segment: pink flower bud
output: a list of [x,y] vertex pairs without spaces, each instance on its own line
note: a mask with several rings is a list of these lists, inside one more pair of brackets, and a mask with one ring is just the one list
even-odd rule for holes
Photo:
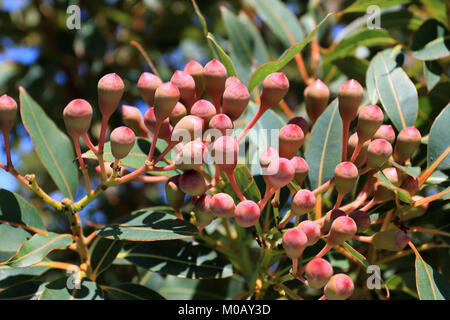
[[310,220],[307,220],[300,222],[297,227],[299,229],[303,231],[307,237],[308,240],[306,246],[311,246],[315,244],[320,239],[321,235],[321,233],[320,228],[318,224]]
[[122,80],[116,73],[111,73],[104,76],[99,80],[98,85],[98,99],[99,107],[101,112],[104,117],[110,117],[114,112],[117,108],[122,97],[124,92],[124,84]]
[[358,115],[357,127],[356,131],[358,135],[358,139],[363,142],[364,141],[370,140],[377,131],[381,125],[384,119],[384,115],[382,111],[379,106],[373,105],[368,105],[363,107],[362,107]]
[[202,174],[195,170],[188,170],[183,173],[180,179],[180,188],[183,192],[192,196],[199,196],[205,193],[207,189],[207,185],[205,180]]
[[234,138],[227,136],[221,136],[214,142],[213,149],[214,162],[219,165],[221,169],[227,172],[232,172],[236,166],[238,157],[238,152],[239,150],[238,145]]
[[138,81],[137,87],[139,92],[141,96],[149,107],[153,107],[154,105],[154,98],[156,90],[162,83],[161,79],[157,76],[153,74],[148,72],[143,72],[145,73],[142,73]]
[[204,84],[206,92],[210,98],[214,101],[214,105],[220,104],[221,99],[225,88],[225,84],[227,76],[227,71],[225,67],[219,60],[213,59],[204,66],[203,73]]
[[229,195],[225,193],[219,193],[215,195],[211,198],[210,204],[210,208],[213,213],[217,216],[226,218],[233,217],[235,212],[235,204],[233,198]]
[[191,75],[193,78],[195,82],[196,94],[196,99],[200,99],[203,92],[203,86],[204,88],[203,79],[203,68],[201,64],[196,61],[192,60],[185,65],[184,71]]
[[239,81],[226,87],[223,95],[222,110],[223,113],[229,116],[232,121],[237,120],[241,115],[247,106],[250,99],[250,95],[248,90],[246,86]]
[[210,204],[211,196],[206,194],[198,198],[194,203],[195,210],[195,214],[197,221],[199,227],[202,228],[210,224],[215,218],[214,214],[211,212],[210,208]]
[[246,228],[253,226],[258,222],[260,215],[260,209],[258,205],[254,202],[250,200],[244,200],[237,205],[235,209],[235,220],[237,224],[241,227]]
[[63,118],[65,123],[66,129],[69,134],[76,139],[85,134],[89,130],[91,123],[93,112],[91,105],[86,100],[82,99],[75,99],[70,102],[64,109],[63,114]]
[[370,168],[377,169],[382,167],[390,157],[392,153],[392,147],[390,143],[386,140],[382,139],[376,139],[371,141],[368,147],[367,152],[367,163]]
[[226,135],[227,134],[227,130],[231,131],[233,128],[233,123],[232,121],[227,115],[223,114],[218,114],[214,116],[213,116],[209,122],[209,128],[214,129],[216,129],[220,131],[222,135]]
[[182,141],[187,142],[185,141],[193,140],[198,138],[202,138],[204,126],[204,120],[197,116],[191,115],[187,115],[177,122],[177,123],[173,129],[171,139],[173,141]]
[[165,192],[167,200],[169,206],[173,208],[177,211],[179,211],[184,202],[185,197],[185,193],[181,190],[180,185],[180,181],[181,175],[177,175],[172,177],[167,181],[167,182],[165,186]]
[[371,243],[373,244],[375,248],[393,251],[400,251],[404,249],[410,240],[406,233],[401,230],[395,229],[390,229],[385,231],[375,233],[372,237]]
[[352,238],[356,234],[357,230],[357,226],[354,220],[347,216],[342,216],[337,218],[336,218],[332,224],[329,232],[327,241],[330,246],[335,246],[340,245],[344,242]]
[[8,136],[14,125],[17,113],[17,105],[16,100],[5,94],[0,97],[0,129],[6,137]]
[[170,116],[170,114],[179,100],[180,96],[180,92],[174,84],[170,82],[166,82],[161,85],[156,89],[155,94],[155,104],[154,111],[157,122],[161,122]]
[[340,88],[338,95],[338,102],[339,112],[341,117],[344,122],[350,122],[356,117],[358,109],[363,97],[363,89],[359,82],[353,79],[351,79],[344,83]]
[[336,166],[335,171],[335,185],[336,189],[339,193],[343,194],[347,193],[351,191],[355,185],[359,174],[356,166],[351,162],[341,162]]
[[319,117],[327,107],[330,94],[328,87],[318,78],[315,82],[307,86],[304,91],[304,95],[306,107],[307,114],[312,123],[315,123]]
[[284,98],[288,91],[289,87],[289,81],[285,75],[281,72],[276,72],[268,75],[264,80],[262,86],[263,87],[261,95],[261,108],[264,110],[270,109],[276,105]]
[[196,85],[194,80],[192,76],[186,72],[177,70],[173,75],[170,81],[177,86],[179,90],[180,98],[181,102],[185,105],[188,113],[190,113],[191,107],[195,101],[196,91]]
[[399,163],[403,163],[405,161],[410,158],[420,145],[421,141],[421,135],[418,129],[412,126],[411,127],[407,127],[401,130],[398,135],[394,150],[394,160]]
[[302,189],[298,191],[297,191],[291,202],[291,212],[296,215],[299,216],[310,212],[314,209],[316,202],[316,198],[314,194],[310,191],[306,189]]
[[279,189],[285,186],[294,178],[295,172],[294,166],[292,165],[291,161],[285,158],[280,157],[272,160],[269,165],[267,169],[267,178],[271,186],[275,188],[275,189]]
[[182,150],[177,155],[175,163],[178,169],[182,170],[186,170],[193,169],[199,171],[207,156],[207,148],[201,141],[195,140],[189,142],[183,146]]
[[307,120],[300,116],[296,116],[298,117],[291,118],[288,123],[289,124],[294,124],[299,126],[302,130],[304,134],[305,137],[308,132],[309,132],[309,125],[307,121]]
[[333,276],[333,269],[331,265],[327,260],[320,258],[315,258],[309,262],[306,266],[305,271],[306,277],[308,281],[309,287],[316,289],[320,289],[324,287],[328,283],[329,279]]
[[267,168],[270,164],[272,160],[280,158],[279,157],[279,155],[278,150],[270,146],[269,145],[260,155],[259,160],[261,168]]
[[212,103],[207,100],[202,99],[195,102],[191,109],[191,114],[195,116],[197,116],[203,119],[206,127],[207,126],[208,126],[210,121],[216,114],[216,109]]
[[321,228],[321,233],[323,234],[327,234],[329,231],[332,224],[337,218],[342,216],[346,216],[345,212],[341,210],[336,208],[337,209],[333,209],[327,213],[323,219],[322,225]]
[[287,256],[292,259],[298,259],[302,255],[305,248],[307,244],[307,238],[304,232],[297,228],[291,228],[286,231],[283,235],[282,240],[284,250]]
[[351,278],[344,274],[337,274],[332,276],[329,281],[326,285],[324,289],[324,294],[327,300],[345,300],[349,298],[353,294],[354,288],[354,284]]
[[170,124],[173,126],[175,126],[178,122],[180,120],[187,115],[187,111],[185,106],[182,103],[178,102],[175,106],[171,113],[170,112],[169,118]]
[[[153,107],[148,109],[144,116],[144,122],[149,131],[153,133],[154,135],[154,131],[156,126],[156,118],[154,113],[154,109]],[[169,122],[168,118],[163,121],[159,132],[158,137],[166,141],[170,141],[173,128],[172,127]]]
[[395,139],[395,132],[392,126],[390,125],[381,125],[374,135],[373,138],[374,139],[384,139],[388,141],[391,145],[394,143]]
[[137,135],[143,137],[147,137],[147,133],[148,131],[145,125],[144,120],[141,113],[137,107],[126,105],[122,105],[122,117],[124,124],[133,130],[136,134]]
[[304,134],[301,128],[294,124],[287,124],[280,129],[279,136],[279,152],[280,156],[288,159],[292,159],[297,153],[300,148],[303,144],[304,138]]
[[293,164],[295,170],[295,174],[294,178],[296,182],[300,187],[307,176],[309,169],[309,167],[307,163],[303,158],[299,156],[296,156],[291,159],[291,163]]
[[133,131],[127,127],[123,126],[117,128],[112,131],[110,136],[111,146],[111,151],[113,155],[116,159],[121,159],[127,156],[133,147],[135,143],[135,135]]

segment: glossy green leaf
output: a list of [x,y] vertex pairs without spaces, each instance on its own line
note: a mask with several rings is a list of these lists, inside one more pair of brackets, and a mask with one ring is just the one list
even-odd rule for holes
[[439,81],[441,77],[442,72],[442,68],[440,64],[436,61],[423,61],[424,73],[427,85],[427,90],[429,91],[433,89]]
[[386,8],[403,4],[410,2],[407,0],[358,0],[354,2],[351,5],[344,9],[341,13],[360,12],[366,12],[368,7],[374,5],[376,5],[379,9]]
[[450,102],[441,112],[434,122],[430,130],[428,142],[427,162],[427,166],[430,167],[433,163],[439,159],[440,163],[436,167],[437,170],[444,170],[450,168],[450,143],[448,137],[449,133],[450,115]]
[[[141,137],[137,137],[135,144],[128,155],[120,161],[121,165],[125,167],[133,169],[137,169],[144,165],[149,151],[151,146],[151,140]],[[104,148],[104,160],[108,162],[114,162],[114,158],[111,152],[110,142],[106,142]],[[178,170],[173,170],[171,171],[156,171],[148,172],[152,175],[165,176],[173,176],[178,174],[181,172]],[[166,148],[167,144],[164,140],[158,139],[155,152],[155,157],[157,156]],[[90,150],[83,154],[83,158],[97,160],[97,158],[93,152]],[[175,153],[173,149],[166,155],[165,160],[175,160]],[[162,167],[167,165],[170,163],[166,161],[162,161],[157,164]]]
[[423,23],[423,24],[414,35],[412,45],[411,47],[413,56],[418,59],[423,60],[433,60],[446,57],[450,55],[450,34],[442,23],[434,19],[429,19]]
[[250,3],[276,36],[281,40],[286,47],[288,47],[297,42],[302,41],[305,35],[296,16],[291,12],[281,0],[251,0]]
[[230,57],[217,42],[214,36],[210,33],[208,33],[207,38],[210,43],[211,43],[213,48],[219,59],[223,64],[225,67],[227,71],[228,76],[237,76],[237,73],[235,67],[231,58]]
[[132,263],[155,272],[174,275],[181,278],[202,279],[214,279],[230,277],[233,273],[232,267],[229,261],[224,256],[209,248],[198,243],[186,242],[179,240],[165,242],[149,242],[140,244],[124,254],[120,253],[120,257],[132,262]]
[[27,267],[32,265],[38,263],[44,259],[51,251],[59,249],[64,249],[68,247],[72,241],[72,236],[68,234],[58,234],[49,232],[47,235],[36,234],[30,239],[24,242],[15,256],[6,263],[12,267]]
[[289,48],[288,48],[280,59],[274,61],[268,62],[260,66],[252,75],[250,79],[248,84],[248,88],[250,92],[254,90],[258,85],[262,83],[266,76],[271,73],[276,72],[282,68],[292,60],[308,43],[312,41],[318,29],[324,22],[332,13],[331,13],[326,16],[308,36],[302,41],[294,44]]
[[421,171],[421,168],[419,167],[409,167],[401,165],[397,163],[393,160],[388,160],[394,167],[398,168],[398,169],[414,178],[417,178],[419,175]]
[[104,285],[100,285],[103,291],[106,299],[111,300],[164,300],[164,298],[158,293],[144,286],[138,284],[132,283],[120,283],[122,284],[111,285],[113,286]]
[[17,252],[20,248],[23,242],[31,238],[32,237],[32,233],[24,229],[19,227],[15,227],[7,224],[0,224],[0,264],[6,262],[12,258]]
[[122,242],[117,240],[112,240],[104,238],[97,238],[95,242],[93,243],[90,255],[91,264],[92,272],[96,277],[109,268],[109,267],[113,262],[120,251],[122,247]]
[[4,287],[26,281],[27,280],[31,280],[31,278],[36,277],[41,275],[47,271],[50,270],[50,266],[46,265],[37,264],[37,265],[30,266],[25,268],[16,268],[5,265],[0,265],[0,287]]
[[330,62],[335,59],[343,57],[349,55],[353,55],[353,50],[360,46],[366,46],[368,47],[382,45],[391,45],[397,43],[394,39],[390,37],[389,33],[385,30],[381,29],[367,29],[353,35],[343,39],[339,44],[331,50],[329,54],[324,55],[324,63]]
[[426,263],[420,255],[416,255],[415,263],[416,273],[416,278],[417,292],[421,300],[450,300],[450,284],[447,279],[438,272],[433,269],[430,265]]
[[39,214],[34,207],[18,194],[4,189],[0,189],[0,223],[7,223],[11,225],[23,228],[30,231],[37,232],[35,231],[46,233],[45,227]]
[[21,115],[23,123],[29,134],[33,142],[35,151],[57,186],[64,196],[73,200],[77,190],[79,180],[78,173],[77,162],[74,161],[75,155],[71,140],[67,137],[45,113],[43,109],[31,97],[24,88],[20,87],[20,95]]
[[305,154],[305,159],[309,167],[308,175],[312,190],[321,185],[334,176],[334,171],[337,164],[340,163],[342,155],[342,121],[338,109],[338,102],[336,98],[319,117],[312,130]]
[[385,111],[398,131],[409,126],[413,126],[417,117],[418,109],[418,95],[415,86],[400,66],[398,66],[396,61],[383,54],[379,53],[375,58],[374,67],[374,72],[375,84],[380,100]]
[[168,207],[153,207],[151,208],[143,209],[133,212],[132,215],[122,220],[121,223],[110,225],[96,231],[99,236],[111,239],[135,241],[151,241],[172,240],[192,237],[197,231],[196,227],[186,221],[179,220],[176,216],[174,210]]
[[335,59],[332,63],[337,66],[339,70],[349,78],[354,79],[361,83],[362,86],[365,86],[366,77],[366,73],[369,65],[368,61],[363,59],[359,59],[355,57],[347,56],[347,57]]
[[9,287],[1,291],[0,292],[0,300],[29,300],[34,298],[36,294],[38,294],[42,288],[42,281],[25,281],[27,282],[20,283]]
[[388,178],[384,175],[382,171],[378,171],[378,178],[381,185],[395,192],[399,199],[404,202],[408,203],[412,203],[413,202],[409,193],[405,190],[395,186],[395,185],[390,182]]
[[[239,188],[246,198],[246,199],[251,200],[257,202],[261,199],[261,194],[259,189],[255,182],[253,177],[249,171],[246,165],[238,165],[235,170],[234,174],[237,184]],[[229,183],[227,183],[223,191],[231,195],[232,195],[236,203],[240,201],[238,197]]]
[[81,283],[79,284],[74,283],[75,279],[71,276],[58,279],[49,283],[45,285],[42,292],[39,296],[39,300],[103,300],[103,293],[99,286],[94,282],[86,278],[82,279]]

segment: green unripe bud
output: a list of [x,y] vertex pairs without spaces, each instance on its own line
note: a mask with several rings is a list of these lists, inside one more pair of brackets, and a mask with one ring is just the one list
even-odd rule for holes
[[185,197],[185,193],[181,190],[180,185],[180,181],[181,175],[177,175],[170,178],[167,182],[165,186],[165,192],[167,200],[169,206],[173,208],[177,211],[179,211],[184,202]]
[[307,237],[307,246],[311,246],[315,244],[320,238],[321,237],[321,233],[320,228],[318,224],[314,222],[309,220],[305,220],[305,221],[300,222],[297,227],[299,229],[303,231]]
[[326,285],[324,289],[324,294],[327,300],[345,300],[349,298],[353,294],[354,288],[354,284],[351,278],[344,274],[337,274],[332,276]]
[[195,201],[194,200],[195,214],[196,218],[199,228],[203,228],[208,225],[216,218],[214,214],[211,212],[210,207],[210,201],[212,197],[209,195],[205,194],[200,197]]
[[328,282],[333,275],[333,269],[331,265],[327,260],[320,258],[315,258],[306,265],[305,272],[309,287],[316,289],[320,289],[324,287]]
[[191,75],[183,71],[177,70],[173,75],[170,81],[179,89],[180,100],[186,107],[188,114],[190,111],[190,109],[195,100],[196,92],[195,93],[196,88],[195,81]]
[[204,82],[205,90],[209,97],[213,100],[215,105],[220,103],[223,93],[225,89],[225,84],[227,77],[227,71],[224,65],[217,59],[213,59],[204,66],[203,73],[203,78]]
[[285,75],[281,72],[276,72],[268,75],[264,80],[262,85],[261,102],[261,109],[266,110],[271,108],[278,104],[285,96],[289,89],[289,81]]
[[203,92],[204,87],[203,80],[203,68],[201,64],[196,61],[192,60],[185,65],[184,71],[191,75],[193,78],[195,82],[196,95],[196,99],[200,99],[201,96]]
[[143,137],[147,137],[148,131],[148,130],[145,125],[144,120],[141,113],[137,107],[126,105],[122,105],[122,117],[124,124],[130,128],[134,131],[136,135]]
[[338,95],[338,104],[339,112],[343,122],[349,122],[353,120],[357,115],[358,109],[363,97],[363,89],[359,82],[353,79],[351,79],[344,83],[340,88]]
[[293,164],[295,171],[294,179],[296,183],[297,183],[300,187],[307,176],[309,169],[309,167],[307,163],[303,158],[299,156],[296,156],[291,159],[291,163]]
[[395,132],[392,126],[390,125],[381,125],[374,135],[373,138],[374,139],[384,139],[388,141],[391,145],[394,143],[395,139]]
[[318,78],[315,82],[307,86],[304,91],[304,95],[306,107],[306,111],[311,122],[314,124],[319,117],[327,107],[330,94],[328,87]]
[[209,206],[210,204],[210,210],[217,216],[226,218],[233,217],[235,212],[235,204],[233,198],[229,195],[225,193],[219,193],[215,195],[214,195],[210,201]]
[[197,116],[203,119],[204,121],[205,127],[208,127],[210,121],[216,114],[216,109],[212,103],[207,100],[202,99],[195,102],[191,109],[191,114],[195,116]]
[[69,135],[76,139],[88,132],[89,128],[90,128],[93,112],[91,105],[86,100],[82,99],[75,99],[70,102],[64,109],[63,114],[63,118],[65,123],[66,129]]
[[352,238],[356,234],[357,230],[357,226],[354,220],[347,216],[342,216],[335,219],[332,224],[329,232],[327,241],[330,246],[335,246],[340,245],[344,242]]
[[250,200],[244,200],[237,205],[235,209],[235,220],[237,224],[241,227],[246,228],[254,226],[258,222],[260,215],[260,209],[258,205],[254,202]]
[[362,107],[358,115],[357,127],[356,131],[358,135],[358,139],[363,142],[371,139],[377,131],[381,125],[384,119],[384,116],[382,111],[378,106],[374,105],[369,105]]
[[178,88],[171,82],[166,82],[161,85],[156,89],[155,94],[155,104],[154,111],[157,122],[161,122],[170,116],[170,114],[179,100],[180,96],[180,92]]
[[382,139],[376,139],[371,141],[368,147],[367,152],[367,163],[370,168],[375,169],[381,168],[386,162],[392,154],[392,147],[390,143],[386,140]]
[[[9,134],[13,127],[16,119],[17,111],[17,105],[16,100],[5,94],[0,97],[0,129],[6,137]],[[91,116],[92,114],[92,107],[91,109]]]
[[396,229],[388,229],[388,230],[380,232],[375,233],[372,237],[371,243],[373,244],[375,248],[393,251],[400,251],[404,249],[408,243],[410,239],[406,234],[406,233],[400,230]]
[[307,120],[300,116],[296,116],[298,117],[291,118],[288,123],[289,124],[294,124],[299,126],[302,130],[304,134],[305,137],[309,131],[309,124],[307,121]]
[[157,88],[162,85],[162,83],[161,79],[157,76],[153,74],[148,72],[143,72],[145,73],[142,73],[138,81],[137,87],[139,92],[141,96],[145,102],[149,107],[153,107],[154,105],[154,99],[155,93]]
[[402,163],[411,157],[413,153],[417,150],[420,145],[421,141],[421,135],[418,129],[412,126],[411,127],[407,127],[401,130],[397,137],[397,139],[394,150],[394,160],[399,163]]
[[238,80],[236,82],[231,84],[225,88],[224,94],[223,92],[222,112],[230,117],[231,120],[234,121],[238,119],[241,115],[247,106],[250,99],[250,95],[248,90],[246,86]]
[[291,202],[291,212],[296,215],[299,216],[310,212],[314,209],[316,202],[316,198],[314,194],[310,191],[305,189],[300,189],[302,190],[297,191]]
[[286,231],[283,235],[282,240],[284,250],[287,256],[292,259],[298,259],[302,255],[305,248],[307,244],[307,238],[304,232],[297,228],[291,228]]
[[290,160],[281,157],[272,160],[269,165],[267,169],[267,178],[271,186],[275,188],[275,189],[279,189],[285,186],[293,179],[295,174],[295,170],[293,165]]
[[363,211],[359,210],[352,212],[349,215],[350,219],[351,217],[355,222],[357,226],[357,233],[360,233],[365,231],[370,227],[371,223],[371,222],[369,214]]
[[284,158],[291,159],[295,156],[300,148],[303,144],[304,138],[304,134],[302,129],[298,126],[294,124],[287,124],[280,129],[279,136],[279,155]]
[[135,143],[135,135],[133,131],[127,127],[123,126],[117,128],[112,131],[110,136],[111,146],[111,151],[113,155],[116,159],[121,159],[127,156],[133,147]]
[[98,85],[98,99],[99,107],[103,117],[110,117],[114,112],[117,108],[122,97],[124,92],[124,84],[122,80],[116,73],[111,73],[104,76],[99,80]]
[[356,166],[351,162],[342,162],[337,165],[335,169],[335,186],[337,191],[342,194],[345,194],[351,191],[355,185],[359,174]]
[[187,111],[185,106],[180,102],[178,102],[172,111],[169,116],[169,120],[171,125],[174,126],[184,117],[187,115]]
[[207,189],[207,185],[205,180],[202,174],[195,170],[188,170],[183,173],[180,179],[180,188],[183,192],[192,196],[199,196],[205,193]]

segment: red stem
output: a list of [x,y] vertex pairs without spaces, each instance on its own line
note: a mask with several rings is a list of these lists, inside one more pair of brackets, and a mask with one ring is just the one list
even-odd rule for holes
[[239,136],[236,140],[236,142],[240,143],[239,142],[247,133],[255,124],[264,113],[266,110],[260,107],[257,112],[252,119],[248,124],[244,130]]
[[147,160],[150,161],[154,158],[153,157],[157,141],[159,132],[162,125],[162,122],[157,121],[156,125],[155,126],[153,137],[150,150],[148,156]]
[[80,137],[73,137],[73,140],[77,157],[77,159],[80,165],[81,169],[85,169],[86,167],[86,166],[83,159],[80,147],[79,138]]
[[362,147],[362,145],[361,141],[358,141],[356,148],[355,148],[350,160],[351,162],[355,162],[356,159],[358,155],[359,154]]
[[[177,141],[171,141],[162,153],[153,161],[152,160],[152,165],[155,165],[165,157],[178,143]],[[153,146],[153,142],[152,140],[152,144]]]
[[238,197],[241,201],[245,201],[246,199],[239,188],[235,179],[233,171],[226,170],[226,171],[224,170],[234,190]]
[[83,140],[89,149],[96,155],[97,155],[99,151],[98,150],[93,144],[89,137],[87,133],[85,133],[82,137]]

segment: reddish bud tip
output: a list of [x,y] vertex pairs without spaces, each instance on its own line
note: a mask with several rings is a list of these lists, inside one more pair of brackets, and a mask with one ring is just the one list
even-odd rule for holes
[[279,189],[285,186],[293,179],[295,174],[295,170],[293,165],[291,161],[285,158],[280,157],[272,160],[269,165],[267,169],[267,178],[271,186],[275,188],[275,189]]
[[382,167],[390,157],[392,153],[392,147],[390,143],[386,140],[382,139],[376,139],[371,141],[368,147],[367,152],[367,163],[370,168],[377,169]]
[[393,144],[395,140],[395,132],[392,126],[390,125],[381,125],[374,135],[373,138],[374,139],[383,139],[387,140],[390,144]]
[[197,116],[203,119],[206,127],[207,126],[208,126],[210,121],[216,114],[216,109],[212,103],[207,100],[202,99],[195,102],[191,109],[191,114],[195,116]]
[[246,86],[239,81],[239,82],[229,85],[225,90],[223,96],[223,100],[222,105],[223,109],[222,111],[229,116],[232,121],[237,120],[241,115],[247,106],[249,102],[250,98],[249,92]]
[[167,201],[169,206],[173,208],[177,211],[179,211],[184,202],[185,197],[185,193],[181,190],[180,185],[180,181],[181,175],[177,175],[170,178],[167,182],[165,186],[165,190]]
[[307,120],[300,116],[296,116],[298,117],[291,118],[288,123],[289,124],[294,124],[299,126],[302,130],[304,134],[305,137],[308,132],[309,132],[309,125],[307,121]]
[[405,161],[410,158],[420,145],[421,141],[421,135],[418,129],[412,126],[411,127],[407,127],[401,130],[398,135],[394,150],[394,160],[399,163],[403,163]]
[[202,137],[204,126],[204,120],[197,116],[191,115],[187,115],[179,120],[173,129],[172,134],[172,138],[171,136],[172,141],[186,141],[193,140],[199,137]]
[[353,294],[354,288],[354,284],[351,278],[344,274],[337,274],[332,276],[326,285],[324,289],[324,294],[327,300],[345,300],[349,298]]
[[312,123],[315,123],[319,117],[327,107],[330,94],[328,87],[318,78],[316,81],[306,87],[304,91],[304,95],[306,107],[307,114]]
[[358,120],[357,127],[356,131],[358,135],[358,139],[363,142],[370,140],[377,131],[381,125],[384,119],[383,111],[378,106],[374,105],[368,105],[363,107],[360,111],[358,115]]
[[195,82],[196,94],[196,99],[200,98],[203,92],[203,86],[204,88],[203,81],[203,68],[201,64],[196,61],[192,60],[185,65],[184,71],[191,75],[193,78]]
[[[145,125],[148,129],[148,130],[154,134],[154,132],[156,125],[156,118],[154,112],[154,108],[152,107],[147,110],[144,116],[144,121]],[[166,141],[170,141],[173,127],[171,126],[168,118],[163,121],[159,132],[158,137]]]
[[298,216],[307,213],[311,212],[314,208],[316,203],[316,198],[314,194],[310,191],[305,189],[300,189],[302,190],[297,191],[295,195],[292,200],[291,207],[291,212]]
[[232,172],[236,166],[238,157],[238,153],[239,149],[236,140],[230,136],[220,136],[214,143],[213,148],[213,152],[214,162],[221,167],[220,168],[226,172]]
[[253,226],[258,222],[260,215],[260,209],[258,205],[254,202],[250,200],[244,200],[237,205],[235,209],[235,220],[237,224],[241,227],[246,228]]
[[224,65],[217,59],[213,59],[205,65],[203,71],[203,75],[205,90],[209,97],[213,100],[215,105],[220,102],[222,96],[225,88],[225,84],[227,76],[227,71]]
[[291,159],[291,163],[293,164],[295,170],[295,174],[294,178],[296,182],[300,187],[307,176],[309,169],[309,167],[307,163],[303,158],[299,156],[296,156]]
[[70,102],[64,109],[63,113],[63,117],[65,124],[67,132],[73,137],[77,138],[86,133],[89,129],[91,123],[93,112],[91,105],[86,100],[82,99],[75,99]]
[[99,107],[101,112],[104,117],[110,117],[114,112],[117,108],[122,97],[124,92],[124,84],[122,80],[116,73],[111,73],[104,76],[99,80],[98,85],[98,99]]
[[14,126],[15,121],[17,113],[17,105],[16,100],[5,94],[0,97],[0,129],[6,137]]
[[199,196],[205,193],[207,189],[207,185],[203,175],[199,172],[195,170],[188,170],[183,173],[180,179],[180,187],[183,192],[192,196]]
[[148,72],[143,72],[145,73],[142,73],[138,81],[137,87],[139,92],[141,96],[149,107],[153,107],[154,105],[154,98],[156,89],[157,89],[162,83],[161,79],[157,76],[153,74]]
[[354,220],[347,216],[340,216],[334,220],[332,224],[328,236],[328,245],[333,246],[339,245],[346,241],[350,239],[356,234],[357,230],[357,226]]
[[349,213],[349,217],[353,219],[355,222],[357,226],[357,233],[360,233],[366,231],[370,226],[371,222],[369,214],[363,211],[359,210]]
[[225,84],[225,89],[234,84],[238,83],[242,83],[239,79],[239,78],[235,76],[231,76],[227,78]]
[[294,124],[287,124],[280,129],[279,136],[279,152],[280,156],[288,159],[292,159],[297,153],[300,148],[303,144],[304,138],[304,134],[302,129],[298,126]]
[[156,89],[155,94],[155,105],[154,110],[157,121],[161,122],[167,118],[168,118],[170,114],[179,100],[180,96],[180,92],[178,88],[171,82],[166,82],[161,85]]
[[219,193],[215,195],[211,198],[210,204],[210,208],[213,213],[217,216],[226,218],[233,217],[235,212],[235,204],[233,198],[229,195],[225,193]]
[[363,97],[363,89],[359,82],[353,79],[351,79],[344,83],[340,88],[338,95],[338,102],[339,112],[341,117],[344,122],[350,122],[356,117],[358,109]]
[[391,229],[384,231],[375,233],[372,237],[372,241],[371,242],[377,249],[381,249],[393,251],[400,251],[404,249],[410,240],[406,233],[400,230],[396,229]]
[[111,146],[111,151],[113,155],[116,159],[121,159],[127,156],[131,150],[135,143],[135,135],[133,131],[129,128],[125,126],[122,126],[117,128],[112,131],[110,136]]
[[318,224],[314,222],[309,220],[305,220],[300,223],[297,227],[299,229],[303,231],[307,237],[307,246],[311,246],[315,244],[320,238],[321,237],[321,233],[320,228]]
[[348,193],[352,190],[356,183],[358,176],[358,170],[356,166],[351,162],[342,162],[337,165],[335,169],[335,186],[338,192],[342,194]]
[[305,268],[305,272],[307,280],[310,287],[314,289],[320,289],[324,287],[328,283],[329,279],[333,276],[333,269],[331,265],[327,260],[320,258],[315,258],[308,263]]
[[291,228],[286,231],[283,235],[282,240],[284,250],[287,256],[292,259],[298,259],[302,255],[305,248],[307,244],[307,237],[303,231],[297,228]]
[[194,80],[191,75],[184,71],[177,70],[173,75],[170,81],[178,87],[180,94],[180,100],[187,108],[188,114],[191,107],[195,100],[196,92],[196,85]]
[[214,116],[213,116],[209,122],[209,128],[214,129],[216,129],[220,131],[222,135],[226,135],[227,134],[227,130],[232,130],[234,126],[232,121],[227,115],[223,114],[218,114]]
[[288,91],[289,87],[289,81],[283,72],[276,72],[268,75],[264,80],[262,85],[261,102],[261,108],[265,110],[269,109],[276,105],[284,98]]
[[178,121],[182,119],[183,117],[187,115],[187,110],[185,106],[182,103],[178,102],[175,106],[173,110],[171,112],[169,116],[169,120],[171,125],[174,126],[178,123]]

